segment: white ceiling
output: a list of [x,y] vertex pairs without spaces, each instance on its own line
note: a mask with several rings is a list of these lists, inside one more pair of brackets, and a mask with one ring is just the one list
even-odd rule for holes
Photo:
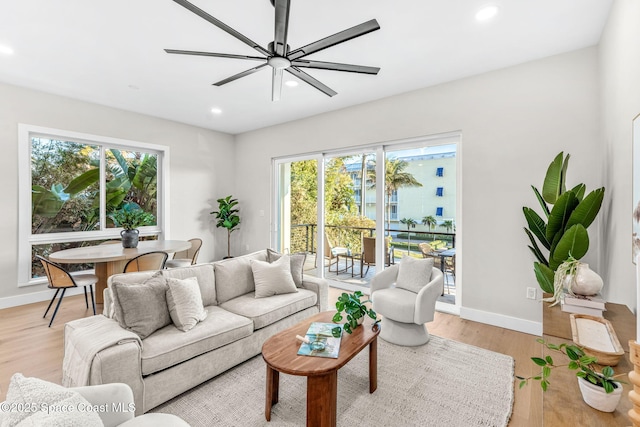
[[[167,54],[165,48],[204,51],[259,56],[258,52],[171,0],[0,0],[0,45],[11,46],[14,55],[0,55],[0,81],[234,134],[293,120],[597,44],[613,0],[316,0],[292,0],[288,44],[294,49],[374,18],[378,21],[382,29],[308,56],[309,59],[381,67],[378,76],[306,68],[311,75],[339,93],[331,98],[303,82],[294,88],[283,86],[282,100],[271,102],[271,69],[267,68],[218,88],[212,83],[258,65],[255,61]],[[269,0],[191,0],[194,4],[264,47],[274,38],[274,10]],[[500,14],[490,22],[477,23],[474,18],[476,11],[488,3],[500,6]],[[217,116],[210,112],[214,106],[224,111]],[[286,72],[285,79],[296,79]]]

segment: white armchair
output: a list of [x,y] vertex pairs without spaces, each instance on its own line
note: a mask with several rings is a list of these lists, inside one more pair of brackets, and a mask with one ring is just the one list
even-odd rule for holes
[[[435,304],[443,286],[444,276],[438,268],[432,267],[432,261],[427,264],[429,268],[425,269],[425,265],[420,265],[418,271],[425,273],[418,276],[413,274],[414,283],[410,286],[393,286],[397,281],[401,268],[414,269],[416,261],[405,262],[406,257],[400,263],[386,269],[375,276],[371,282],[371,298],[373,302],[373,309],[383,317],[381,327],[380,338],[397,345],[408,346],[416,346],[426,344],[429,340],[429,335],[425,323],[434,320]],[[431,261],[426,259],[419,262]]]

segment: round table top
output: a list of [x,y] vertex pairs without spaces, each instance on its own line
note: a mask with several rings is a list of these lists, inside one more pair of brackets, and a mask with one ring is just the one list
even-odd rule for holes
[[74,248],[51,253],[48,258],[52,261],[60,263],[76,263],[103,262],[127,260],[148,252],[161,251],[171,253],[186,250],[191,247],[191,243],[187,241],[177,240],[149,240],[145,241],[139,241],[137,248],[123,248],[121,244],[108,244]]

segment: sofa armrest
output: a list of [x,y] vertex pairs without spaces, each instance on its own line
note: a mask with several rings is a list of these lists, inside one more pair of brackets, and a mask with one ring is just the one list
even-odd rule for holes
[[433,267],[430,282],[419,291],[417,295],[414,316],[414,322],[417,324],[423,324],[434,320],[435,305],[438,297],[442,292],[444,277],[440,269]]
[[311,290],[317,294],[318,298],[317,306],[318,306],[320,312],[328,310],[328,283],[326,280],[318,278],[311,276],[305,275],[303,276],[302,287],[305,289]]
[[96,412],[100,417],[105,427],[115,427],[120,425],[129,420],[133,419],[135,410],[133,394],[130,387],[122,383],[106,384],[73,388],[93,406],[97,406],[100,409]]

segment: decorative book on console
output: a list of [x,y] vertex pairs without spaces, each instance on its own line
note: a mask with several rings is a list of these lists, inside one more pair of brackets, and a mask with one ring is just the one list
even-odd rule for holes
[[[579,314],[589,315],[599,317],[603,317],[603,313],[606,309],[603,302],[595,301],[586,300],[579,297],[577,298],[568,294],[566,294],[561,297],[561,310],[565,312]],[[590,304],[585,307],[584,303]],[[592,296],[587,298],[593,298]]]
[[334,358],[338,358],[342,333],[340,333],[340,337],[334,337],[332,331],[337,325],[333,323],[312,322],[305,336],[305,340],[301,345],[297,355],[312,356]]
[[605,301],[600,293],[593,295],[589,296],[579,295],[573,295],[566,293],[564,295],[564,300],[565,304],[576,306],[580,306],[598,309],[601,310],[605,310]]

